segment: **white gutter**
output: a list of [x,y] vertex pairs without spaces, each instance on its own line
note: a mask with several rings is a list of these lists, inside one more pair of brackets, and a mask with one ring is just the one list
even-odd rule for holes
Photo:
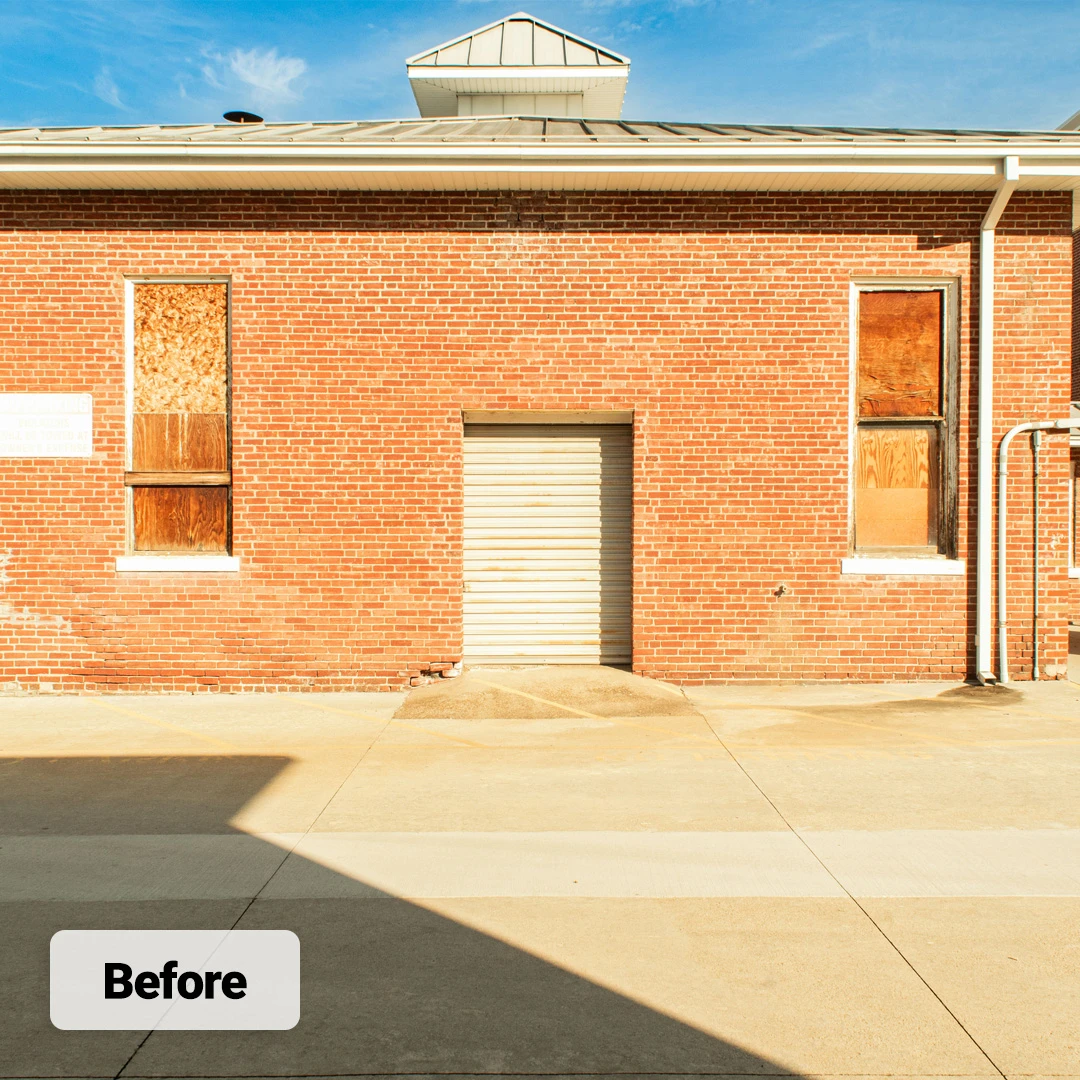
[[999,677],[1002,684],[1009,683],[1007,636],[1007,501],[1007,452],[1012,439],[1022,432],[1039,431],[1068,430],[1080,428],[1080,417],[1062,420],[1021,423],[1009,430],[1001,440],[998,458],[998,523],[997,546],[997,617],[998,631]]
[[[365,140],[284,138],[243,134],[227,140],[146,136],[119,142],[95,132],[80,139],[51,137],[48,131],[18,138],[0,135],[0,188],[56,186],[94,188],[207,186],[232,187],[265,183],[288,188],[327,187],[362,188],[370,180],[372,189],[549,188],[712,190],[835,189],[1012,191],[1019,179],[1026,190],[1080,189],[1080,145],[1054,146],[1031,143],[1023,145],[1024,167],[1019,171],[1019,155],[1005,157],[1007,176],[1002,176],[1002,148],[987,142],[957,145],[821,142],[639,141],[633,137],[598,141],[438,137],[447,126],[431,123],[422,134]],[[1000,213],[1004,203],[995,199],[990,216]]]
[[[707,155],[618,155],[561,153],[545,155],[485,153],[482,148],[438,154],[407,148],[370,148],[366,153],[274,154],[265,148],[242,154],[217,148],[215,153],[172,147],[168,152],[136,153],[127,147],[122,153],[113,148],[102,154],[79,153],[66,146],[63,152],[26,153],[25,148],[0,147],[0,169],[93,171],[99,169],[140,170],[168,169],[310,171],[388,169],[436,173],[451,170],[501,171],[506,170],[589,172],[740,172],[814,175],[860,173],[888,176],[971,177],[977,179],[979,190],[993,190],[998,171],[993,163],[946,163],[930,162],[730,160],[719,155],[710,161]],[[1061,179],[1076,179],[1061,171]]]
[[977,520],[975,672],[980,683],[993,682],[991,606],[992,590],[992,539],[993,507],[992,502],[993,432],[994,260],[995,228],[1020,179],[1018,156],[1004,157],[999,185],[980,227],[979,332],[978,341]]
[[[396,139],[346,140],[283,139],[185,140],[147,137],[139,140],[0,139],[0,156],[93,158],[126,157],[231,158],[264,157],[271,160],[296,159],[350,160],[356,158],[492,159],[497,160],[567,160],[622,159],[632,163],[675,160],[802,162],[817,159],[823,162],[876,160],[882,165],[909,161],[923,170],[946,168],[950,162],[978,170],[989,169],[1000,177],[1001,151],[987,145],[953,146],[809,143],[786,145],[770,142],[740,144],[708,140],[648,141],[629,136],[616,142],[584,139],[562,140],[472,138],[464,139],[411,137],[404,135]],[[1080,168],[1080,145],[1065,147],[1024,147],[1024,175],[1076,175]]]
[[[896,144],[810,141],[786,144],[777,140],[754,142],[731,142],[720,139],[649,139],[628,135],[617,140],[549,137],[461,137],[432,133],[366,139],[281,137],[242,135],[231,138],[173,138],[152,135],[128,139],[100,137],[68,138],[49,137],[49,129],[41,129],[46,137],[0,138],[0,155],[96,157],[101,156],[244,156],[341,158],[418,156],[435,159],[480,156],[495,158],[623,158],[633,161],[680,158],[805,160],[874,159],[890,163],[914,158],[930,168],[952,161],[974,162],[1001,171],[1001,147],[988,144],[945,145],[924,143]],[[1072,174],[1080,167],[1080,141],[1068,146],[1051,146],[1035,143],[1016,148],[1025,159],[1023,175]],[[461,117],[461,125],[484,118]],[[1065,165],[1048,164],[1062,159]]]
[[[831,144],[678,140],[646,142],[630,137],[616,141],[457,139],[430,133],[364,141],[294,138],[280,140],[241,133],[235,139],[179,140],[150,136],[121,142],[94,134],[79,138],[52,138],[46,130],[40,137],[0,137],[0,188],[39,187],[122,188],[235,187],[265,185],[286,188],[456,189],[587,188],[601,190],[892,190],[1011,191],[1019,180],[1024,190],[1070,190],[1080,187],[1080,146],[1023,145],[1024,168],[1019,170],[1019,155],[1005,157],[1007,177],[1002,175],[1002,147],[986,143],[952,145],[835,142]],[[1000,213],[1004,203],[996,198],[989,217]]]

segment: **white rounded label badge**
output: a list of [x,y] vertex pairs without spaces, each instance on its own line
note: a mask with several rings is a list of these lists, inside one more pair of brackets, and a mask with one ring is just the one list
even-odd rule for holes
[[50,946],[50,1017],[55,1028],[72,1030],[286,1030],[296,1026],[300,1018],[299,939],[288,930],[213,930],[155,931],[67,930],[54,933]]

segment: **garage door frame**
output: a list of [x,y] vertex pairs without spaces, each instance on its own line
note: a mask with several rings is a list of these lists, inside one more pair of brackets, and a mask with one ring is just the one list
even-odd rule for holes
[[[633,543],[634,432],[633,411],[544,411],[466,410],[462,412],[463,466],[463,606],[464,656],[465,663],[532,665],[560,663],[630,665],[633,652]],[[549,452],[535,446],[545,427],[567,446],[566,483],[560,483],[558,440]],[[570,449],[576,427],[603,426],[612,429],[578,449]],[[528,534],[530,518],[548,509],[555,520],[541,523],[534,547]],[[527,621],[530,598],[551,589],[536,614],[535,635]],[[511,433],[497,428],[530,425],[532,433],[521,432],[523,457],[514,448]],[[489,467],[500,452],[497,441],[505,435],[508,472]],[[535,454],[555,453],[554,472],[537,471]],[[552,537],[551,525],[568,532],[549,548],[543,542]],[[485,447],[478,441],[470,452],[469,433],[487,441]],[[567,499],[567,517],[560,514],[562,499]],[[596,485],[595,495],[579,489]],[[505,496],[509,518],[500,505]],[[514,590],[520,584],[520,603]]]

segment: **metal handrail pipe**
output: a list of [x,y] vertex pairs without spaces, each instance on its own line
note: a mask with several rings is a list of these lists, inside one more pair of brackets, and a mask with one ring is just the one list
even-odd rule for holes
[[997,613],[999,668],[998,680],[1001,684],[1009,683],[1007,635],[1007,564],[1006,553],[1007,517],[1007,454],[1010,443],[1020,433],[1036,431],[1059,431],[1080,428],[1080,418],[1027,422],[1016,425],[1004,435],[999,446],[998,463],[998,512],[997,561]]

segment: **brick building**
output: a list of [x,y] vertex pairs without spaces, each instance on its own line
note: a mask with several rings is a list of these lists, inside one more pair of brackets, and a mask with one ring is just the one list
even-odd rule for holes
[[[421,120],[0,131],[0,494],[0,685],[15,689],[336,689],[396,687],[459,662],[620,663],[668,680],[991,678],[997,669],[996,456],[1003,434],[1019,422],[1064,420],[1080,390],[1072,364],[1080,133],[789,128],[623,121],[618,117],[629,63],[620,55],[521,14],[409,60]],[[1068,430],[1044,434],[1039,482],[1039,631],[1034,625],[1035,479],[1028,435],[1012,442],[1007,481],[1007,646],[1012,677],[1046,676],[1065,674],[1068,617],[1080,618]]]

